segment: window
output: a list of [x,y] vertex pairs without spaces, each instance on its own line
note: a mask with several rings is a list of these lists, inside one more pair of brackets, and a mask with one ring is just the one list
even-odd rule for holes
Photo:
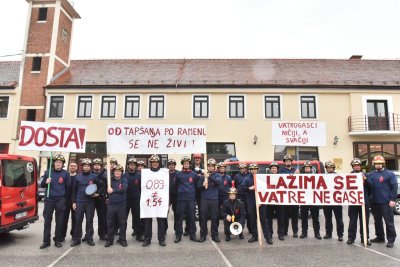
[[128,118],[139,118],[140,102],[140,96],[125,96],[125,117]]
[[368,129],[371,130],[390,130],[390,126],[389,124],[390,120],[388,110],[388,105],[387,100],[367,100],[367,105],[368,125]]
[[7,96],[3,96],[1,97],[0,98],[0,118],[7,118],[8,116],[9,97]]
[[77,117],[80,118],[89,118],[91,117],[92,107],[92,96],[78,96],[78,112]]
[[28,109],[27,111],[26,120],[29,121],[36,121],[36,110],[34,109]]
[[0,154],[8,154],[9,152],[9,144],[7,143],[0,143]]
[[279,161],[283,160],[283,158],[286,154],[290,154],[293,158],[296,161],[298,156],[299,160],[319,160],[319,156],[318,147],[308,146],[301,146],[297,147],[293,146],[286,146],[276,145],[275,147],[274,156],[274,160]]
[[102,96],[102,100],[101,117],[104,118],[113,118],[115,117],[116,103],[116,96]]
[[68,32],[64,27],[61,32],[61,39],[65,42],[69,41],[68,40],[69,33]]
[[32,71],[40,71],[41,69],[42,57],[33,57],[32,66]]
[[149,111],[149,117],[152,118],[163,118],[164,116],[164,96],[150,96]]
[[229,118],[244,118],[244,96],[229,96]]
[[47,14],[48,8],[39,8],[38,19],[38,21],[46,21],[47,19]]
[[207,154],[208,158],[214,158],[217,162],[222,161],[226,159],[236,157],[235,144],[236,143],[207,143]]
[[315,96],[301,96],[301,118],[316,118],[316,107]]
[[35,172],[29,170],[28,165],[32,165],[32,162],[28,161],[20,160],[7,160],[3,159],[1,169],[2,167],[3,179],[3,187],[25,187],[30,185],[34,183],[34,176]]
[[392,170],[398,170],[400,165],[400,142],[353,142],[354,152],[354,157],[360,158],[362,164],[362,169],[367,172],[373,169],[373,165],[372,162],[373,158],[377,155],[382,155],[385,159],[385,168]]
[[196,118],[208,118],[209,97],[207,96],[202,96],[196,95],[198,96],[194,96],[193,103],[193,117]]
[[265,96],[265,118],[280,118],[280,97],[278,96]]
[[64,97],[62,96],[51,96],[50,99],[49,118],[61,118],[63,115],[63,111]]

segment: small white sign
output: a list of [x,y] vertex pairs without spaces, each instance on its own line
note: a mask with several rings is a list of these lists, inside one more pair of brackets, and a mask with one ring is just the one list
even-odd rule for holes
[[272,121],[272,145],[293,146],[326,146],[326,127],[325,122],[317,121]]
[[167,218],[169,206],[169,174],[168,169],[163,168],[158,171],[154,172],[149,169],[142,169],[141,178],[141,187],[140,210],[140,218]]

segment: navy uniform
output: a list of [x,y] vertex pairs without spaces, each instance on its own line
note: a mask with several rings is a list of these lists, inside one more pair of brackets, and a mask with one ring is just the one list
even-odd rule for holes
[[198,185],[201,190],[200,223],[200,242],[204,242],[206,240],[206,236],[208,232],[207,221],[209,214],[211,218],[211,234],[212,240],[216,242],[220,242],[218,235],[218,218],[219,214],[218,203],[218,188],[221,181],[221,175],[215,171],[216,162],[214,159],[210,158],[207,163],[209,170],[211,166],[213,170],[209,174],[207,180],[205,178],[206,174],[199,179]]
[[174,215],[174,230],[176,234],[177,228],[177,223],[178,219],[177,210],[177,192],[175,184],[175,180],[176,175],[180,172],[175,169],[176,165],[176,161],[174,159],[170,159],[167,164],[169,169],[169,185],[170,183],[169,192],[169,204],[172,208]]
[[128,161],[128,171],[124,173],[123,178],[127,180],[127,194],[126,192],[127,199],[126,212],[128,217],[130,212],[132,213],[132,227],[133,231],[136,235],[136,240],[141,242],[145,239],[143,238],[144,232],[144,228],[142,220],[140,218],[140,208],[141,186],[141,173],[136,170],[137,162],[135,158],[130,158]]
[[[217,167],[221,176],[221,182],[218,189],[219,209],[221,210],[223,204],[228,198],[228,193],[230,190],[232,186],[232,180],[231,176],[225,173],[225,169],[226,167],[224,163],[222,162],[221,162],[217,164]],[[223,218],[222,214],[220,212],[220,216]]]
[[[320,236],[320,232],[319,211],[319,207],[314,205],[302,205],[300,209],[301,213],[302,229],[302,233],[300,237],[301,238],[305,238],[307,237],[308,227],[308,213],[310,210],[313,223],[313,227],[314,233],[315,238],[319,240],[323,238]],[[303,165],[303,169],[302,173],[307,174],[312,174],[312,166],[310,162],[306,160]],[[310,168],[307,171],[306,168]]]
[[[394,173],[382,167],[386,160],[381,155],[375,157],[373,163],[375,166],[375,170],[371,171],[368,176],[368,183],[371,187],[371,209],[374,217],[376,238],[372,239],[371,242],[381,243],[385,243],[385,234],[383,226],[382,217],[385,221],[386,227],[387,247],[393,247],[396,238],[396,234],[394,220],[393,207],[396,201],[398,186],[398,182]],[[391,202],[393,206],[389,206]]]
[[[284,235],[288,235],[289,223],[289,218],[291,218],[292,225],[293,237],[296,238],[298,237],[298,222],[299,206],[297,205],[287,205],[283,207],[282,206],[284,217]],[[279,174],[295,174],[297,171],[297,169],[292,167],[292,165],[293,159],[291,155],[288,154],[284,156],[283,161],[285,165],[281,168],[279,168]]]
[[126,177],[121,176],[123,172],[123,168],[121,165],[117,165],[111,178],[111,184],[107,190],[108,195],[107,218],[107,241],[104,247],[110,247],[113,243],[117,227],[119,230],[119,238],[117,242],[121,244],[125,248],[127,245],[126,237],[127,219],[126,207],[127,203],[127,191],[128,183]]
[[[166,246],[165,239],[167,228],[167,218],[157,218],[157,229],[159,245],[162,246]],[[145,232],[144,233],[144,241],[142,245],[144,247],[145,247],[151,244],[152,234],[152,224],[153,218],[145,218],[143,219]],[[151,167],[150,170],[154,172],[156,172],[160,170],[160,160],[159,156],[153,154],[150,158]],[[156,166],[158,167],[153,167]]]
[[187,156],[182,156],[181,163],[183,167],[183,170],[174,176],[174,187],[177,193],[177,206],[176,210],[177,216],[176,228],[175,232],[176,236],[175,243],[180,243],[183,232],[183,228],[182,224],[185,213],[187,217],[188,228],[189,226],[188,233],[191,240],[197,242],[199,241],[196,236],[195,217],[195,203],[196,191],[198,180],[198,176],[195,172],[190,170],[189,167],[190,158]]
[[[324,206],[323,209],[325,220],[325,224],[326,234],[323,239],[328,239],[332,238],[333,227],[332,218],[332,213],[334,213],[336,222],[336,227],[338,239],[339,241],[343,241],[344,228],[343,217],[343,207],[340,205],[333,205],[329,206]],[[327,173],[336,173],[334,171],[336,167],[334,163],[330,161],[329,161],[325,163],[325,167],[327,171]]]
[[[258,241],[257,215],[257,205],[255,195],[254,180],[254,176],[257,172],[259,167],[258,167],[257,163],[251,163],[248,167],[251,173],[245,179],[242,183],[242,188],[247,194],[247,202],[248,221],[247,221],[250,232],[252,236],[247,242],[253,242]],[[268,219],[267,214],[267,205],[260,205],[259,208],[260,217],[260,221],[264,237],[268,244],[273,244],[272,237],[272,233],[269,227]]]
[[225,200],[221,208],[221,212],[224,222],[224,229],[225,237],[226,235],[225,241],[229,242],[231,238],[231,236],[230,227],[233,222],[239,222],[241,225],[243,230],[245,222],[245,210],[243,202],[237,199],[236,198],[237,191],[236,188],[230,188],[229,192],[228,193],[228,199]]
[[[242,185],[243,181],[247,178],[246,177],[250,176],[249,172],[247,170],[247,164],[245,163],[239,163],[238,167],[239,169],[239,173],[235,174],[234,179],[233,177],[233,182],[237,190],[237,198],[243,202],[245,207],[246,218],[247,223],[250,218],[248,218],[247,201],[247,194],[245,190],[243,190]],[[247,225],[247,229],[248,227],[249,232],[251,232],[249,223],[248,222]],[[244,235],[239,236],[242,238],[243,236]]]
[[[71,217],[71,227],[70,234],[72,238],[75,230],[76,221],[74,208],[73,210],[72,205],[72,186],[74,182],[76,176],[76,172],[73,173],[69,172],[70,178],[70,182],[71,186],[66,197],[66,206],[64,216],[63,228],[62,232],[64,241],[67,235],[68,227],[69,217]],[[76,166],[76,163],[70,163],[70,167],[71,169],[71,164],[75,164]]]
[[69,173],[66,170],[62,169],[62,166],[65,162],[65,158],[61,154],[53,155],[53,158],[54,166],[59,165],[61,162],[61,169],[56,170],[54,167],[51,171],[51,176],[49,177],[49,170],[45,171],[40,187],[44,188],[48,188],[47,179],[51,178],[50,185],[50,189],[46,190],[46,194],[44,202],[44,208],[43,213],[44,221],[43,242],[40,249],[50,246],[51,238],[51,227],[53,215],[55,211],[55,222],[56,220],[54,239],[56,247],[62,247],[63,235],[62,231],[63,229],[64,216],[66,207],[66,197],[69,193],[71,185]]
[[107,240],[107,227],[106,223],[107,219],[107,207],[106,203],[107,199],[107,194],[106,189],[107,179],[106,175],[99,175],[103,165],[103,159],[97,158],[93,160],[93,174],[97,177],[98,181],[98,189],[97,194],[98,196],[94,199],[95,203],[95,208],[97,216],[98,226],[98,235],[101,240]]
[[[197,153],[193,154],[194,163],[191,165],[190,169],[200,176],[204,174],[204,166],[201,161],[202,161],[202,154],[200,153]],[[198,209],[198,213],[199,219],[201,216],[201,211],[200,206],[201,208],[201,189],[197,187],[196,192],[196,201]],[[185,236],[188,235],[189,226],[187,220],[186,221],[186,222],[184,234]],[[195,228],[195,231],[197,231],[197,228]]]
[[[347,244],[353,244],[356,238],[357,228],[357,221],[359,220],[360,225],[360,229],[361,243],[363,243],[363,235],[362,210],[362,206],[349,206],[348,211],[349,220],[348,235],[348,239]],[[366,180],[365,174],[363,172],[364,183],[363,190],[366,216],[366,220],[367,244],[371,245],[369,238],[369,223],[370,209],[369,194],[370,190]],[[362,172],[361,167],[361,160],[356,158],[352,160],[351,165],[353,169],[352,173],[358,173]]]
[[[86,217],[86,232],[83,241],[86,241],[88,245],[93,246],[95,245],[93,238],[94,233],[93,224],[93,220],[95,209],[95,202],[93,197],[86,194],[86,188],[91,184],[98,184],[97,178],[90,170],[91,163],[91,159],[85,159],[80,163],[83,168],[82,172],[77,175],[74,182],[72,192],[72,201],[75,206],[76,218],[76,226],[71,246],[76,246],[81,244],[82,234],[82,228],[83,218]],[[89,166],[89,170],[84,170],[85,166]]]
[[[260,218],[262,223],[263,222],[267,221],[268,225],[268,229],[270,230],[271,234],[271,239],[273,235],[273,218],[275,213],[277,220],[277,225],[278,239],[282,241],[284,240],[285,230],[285,206],[281,205],[266,205],[266,219],[262,218],[262,213],[260,213]],[[279,164],[275,162],[271,162],[269,166],[270,172],[273,174],[277,174],[279,171]],[[286,231],[287,233],[287,228]],[[261,212],[261,208],[260,211]]]

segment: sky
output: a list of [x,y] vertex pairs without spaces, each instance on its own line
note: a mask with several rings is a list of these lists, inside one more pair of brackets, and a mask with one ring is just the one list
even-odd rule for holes
[[[154,58],[312,58],[346,59],[353,55],[363,55],[363,59],[400,59],[400,0],[195,0],[74,0],[73,5],[82,18],[75,21],[72,42],[71,59]],[[19,60],[21,56],[6,56],[22,53],[28,8],[28,3],[24,0],[0,0],[0,60]]]

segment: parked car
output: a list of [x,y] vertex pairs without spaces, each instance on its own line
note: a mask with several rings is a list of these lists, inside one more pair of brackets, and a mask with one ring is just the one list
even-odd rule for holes
[[395,207],[393,208],[394,214],[399,215],[400,215],[400,172],[396,172],[396,171],[394,172],[397,178],[398,184],[397,196],[396,203]]

